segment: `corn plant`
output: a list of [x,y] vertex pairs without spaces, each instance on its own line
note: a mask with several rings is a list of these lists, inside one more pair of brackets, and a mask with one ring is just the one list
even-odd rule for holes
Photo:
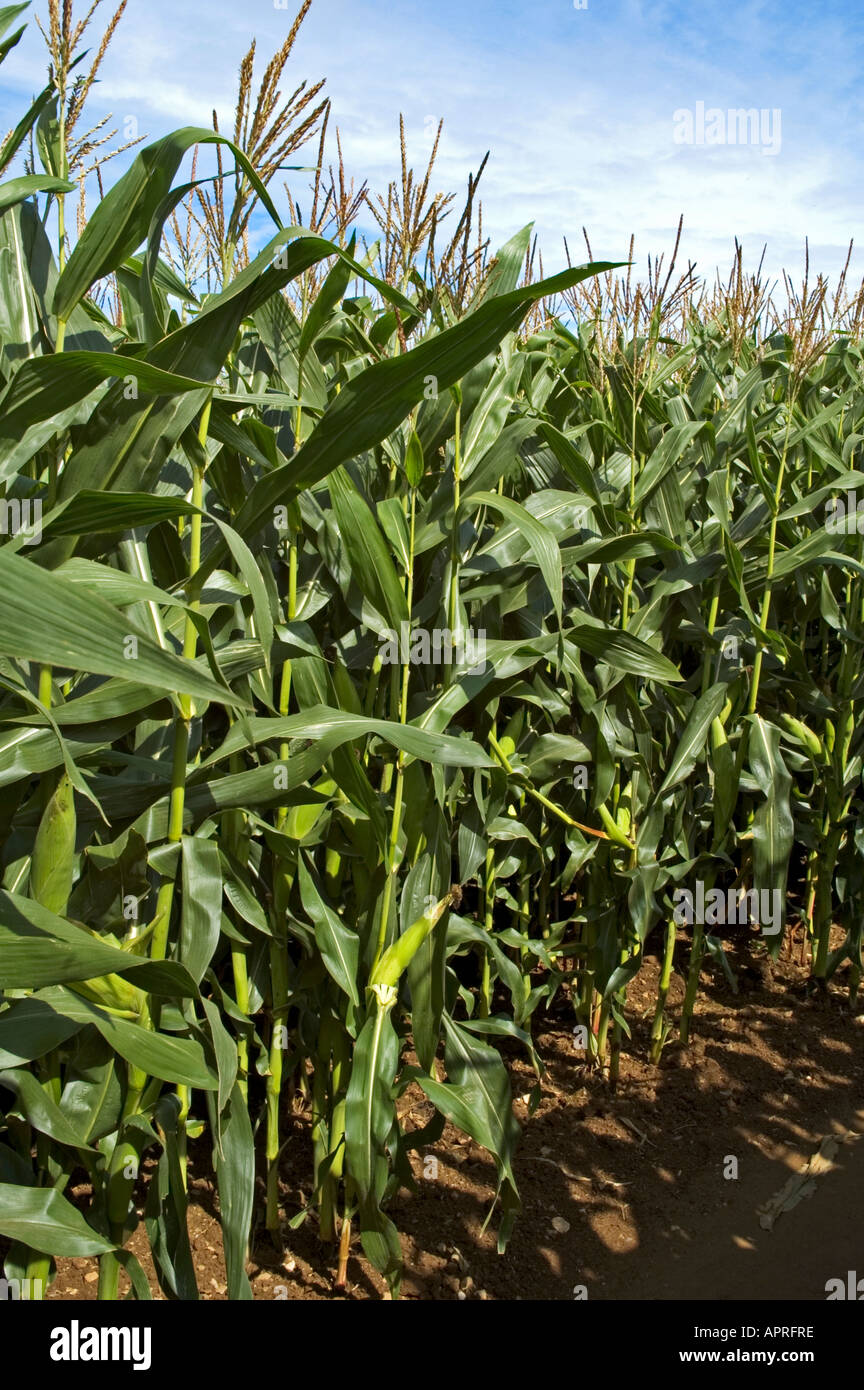
[[[854,505],[862,409],[859,297],[829,299],[823,282],[790,296],[785,318],[741,273],[713,300],[657,272],[635,293],[614,264],[593,261],[534,282],[530,226],[488,257],[471,178],[465,210],[443,254],[434,242],[448,209],[403,162],[403,182],[374,204],[384,244],[358,252],[355,220],[366,197],[338,171],[321,197],[327,109],[303,86],[278,112],[275,86],[292,44],[271,63],[252,107],[252,52],[243,63],[235,136],[186,128],[141,149],[69,244],[61,202],[72,190],[67,120],[33,143],[44,166],[0,184],[0,508],[0,779],[4,785],[0,906],[0,1220],[7,1276],[49,1279],[57,1256],[98,1256],[100,1298],[117,1298],[124,1269],[137,1298],[151,1293],[127,1240],[143,1218],[164,1296],[199,1297],[187,1230],[189,1141],[208,1136],[219,1197],[230,1299],[252,1297],[246,1270],[259,1154],[266,1170],[265,1226],[280,1247],[300,1221],[315,1221],[344,1287],[353,1239],[397,1293],[403,1256],[387,1203],[412,1177],[411,1157],[454,1124],[495,1158],[500,1250],[518,1211],[515,1120],[500,1039],[519,1042],[541,1078],[535,1021],[562,998],[584,1031],[587,1060],[616,1084],[631,1031],[626,988],[655,944],[662,964],[648,1050],[658,1065],[672,1027],[667,1000],[676,967],[687,978],[679,1035],[696,1027],[702,969],[734,975],[713,920],[697,921],[683,951],[674,907],[680,888],[779,896],[778,929],[750,946],[777,955],[801,931],[817,991],[845,976],[854,1001],[861,972],[861,548]],[[311,226],[283,225],[271,189],[281,159],[319,134]],[[311,1132],[313,1195],[298,1213],[284,1209],[279,1162],[299,1097]],[[81,111],[57,75],[2,148],[6,169],[48,111]],[[415,1085],[433,1117],[418,1131],[401,1127],[397,1101]],[[0,12],[0,58],[14,49],[19,6]],[[257,253],[248,238],[252,205],[273,224]],[[83,1215],[63,1194],[84,1173],[91,1197]],[[144,1155],[156,1162],[139,1212]]]

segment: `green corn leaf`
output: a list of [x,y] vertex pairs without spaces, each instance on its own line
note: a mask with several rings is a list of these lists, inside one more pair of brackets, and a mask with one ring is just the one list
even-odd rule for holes
[[356,932],[352,931],[322,899],[303,857],[299,856],[298,863],[300,893],[304,909],[314,926],[316,940],[324,963],[330,975],[349,998],[355,1006],[359,1007],[360,1001],[358,983],[360,942]]
[[664,796],[689,776],[704,749],[710,728],[725,703],[727,687],[723,682],[713,686],[694,703],[662,783],[657,793],[658,800]]
[[681,681],[684,677],[669,659],[639,639],[626,632],[614,631],[593,626],[580,625],[567,630],[566,637],[577,647],[616,669],[663,683]]
[[180,940],[180,958],[194,980],[199,983],[210,963],[220,938],[222,906],[222,874],[218,844],[214,841],[186,835],[182,842],[182,914]]
[[0,185],[0,212],[4,211],[40,192],[66,193],[75,192],[75,185],[66,180],[46,175],[24,175]]
[[46,664],[125,678],[132,676],[138,682],[205,700],[214,700],[231,705],[241,705],[245,702],[211,678],[197,663],[187,662],[159,647],[107,603],[46,572],[28,560],[0,548],[0,653]]
[[379,1002],[363,1027],[355,1045],[346,1102],[346,1146],[349,1170],[361,1197],[366,1200],[374,1191],[376,1164],[383,1154],[383,1148],[392,1125],[395,1105],[392,1095],[392,1087],[398,1064],[399,1042],[390,1017],[389,1008]]
[[208,383],[163,370],[141,359],[103,353],[71,351],[29,360],[23,364],[0,398],[0,448],[10,447],[30,427],[52,417],[81,401],[104,382],[120,381],[157,397],[202,390]]
[[94,1025],[112,1048],[129,1063],[147,1074],[171,1083],[209,1091],[218,1089],[218,1079],[209,1064],[201,1044],[195,1039],[154,1032],[142,1025],[113,1016],[61,986],[58,990],[44,990],[39,997],[69,1017]]
[[374,517],[365,500],[360,496],[345,469],[340,467],[331,474],[329,481],[332,506],[339,527],[341,539],[349,558],[352,573],[367,600],[381,616],[384,630],[390,629],[398,633],[409,619],[404,592],[399,582],[389,549]]
[[32,1249],[60,1257],[77,1258],[107,1254],[113,1250],[112,1244],[90,1227],[75,1207],[58,1192],[52,1189],[25,1187],[2,1183],[0,1187],[0,1234],[11,1240],[18,1240]]
[[[595,263],[490,300],[454,328],[429,336],[423,343],[396,359],[380,362],[366,369],[345,386],[293,460],[257,482],[235,521],[235,528],[246,537],[258,529],[277,504],[320,481],[346,460],[373,447],[398,427],[431,387],[440,395],[486,357],[509,332],[517,328],[532,302],[564,290],[613,267],[606,263]],[[220,551],[213,552],[208,563],[215,563]]]
[[466,498],[462,508],[467,511],[482,505],[496,511],[515,527],[524,537],[542,573],[551,597],[555,613],[560,624],[562,613],[562,571],[561,554],[554,533],[524,508],[510,499],[494,493],[478,492]]
[[196,144],[219,144],[227,146],[278,227],[279,219],[266,189],[244,154],[230,141],[207,129],[190,127],[175,132],[140,151],[126,174],[109,190],[88,222],[57,283],[53,303],[53,312],[58,318],[67,320],[73,308],[96,281],[116,269],[139,248],[147,233],[154,213],[166,197],[183,156]]
[[36,1060],[59,1046],[79,1031],[82,1025],[76,1021],[57,1013],[42,1001],[31,997],[13,1001],[11,1005],[0,1013],[0,1068],[14,1068],[24,1063]]
[[43,1089],[36,1077],[26,1070],[8,1070],[0,1070],[0,1088],[4,1087],[13,1093],[16,1099],[16,1105],[26,1121],[41,1133],[46,1135],[62,1145],[92,1151],[91,1147],[58,1107],[47,1091]]
[[780,750],[780,730],[759,716],[755,714],[749,718],[750,734],[748,741],[749,766],[758,786],[764,790],[764,797],[757,808],[753,823],[753,885],[758,893],[773,893],[777,914],[770,927],[763,924],[763,933],[771,938],[771,951],[779,951],[786,917],[786,891],[789,860],[794,841],[794,823],[790,803],[792,779],[784,764]]

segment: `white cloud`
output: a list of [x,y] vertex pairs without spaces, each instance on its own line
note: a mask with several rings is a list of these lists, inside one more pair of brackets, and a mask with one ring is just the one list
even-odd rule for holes
[[[769,270],[800,266],[807,234],[820,269],[836,273],[861,216],[860,97],[856,83],[861,47],[861,21],[842,24],[835,3],[817,11],[793,0],[689,6],[669,0],[589,0],[589,10],[576,12],[567,0],[541,6],[479,0],[467,10],[453,0],[440,0],[434,9],[410,0],[315,0],[288,67],[292,82],[326,76],[349,172],[381,191],[398,173],[398,115],[404,110],[410,156],[419,166],[429,154],[426,117],[446,118],[434,186],[461,191],[488,147],[493,151],[482,185],[486,226],[496,244],[533,219],[544,247],[547,271],[563,263],[562,235],[581,253],[581,226],[587,226],[596,255],[622,260],[635,231],[637,263],[671,248],[680,212],[686,217],[681,259],[694,258],[705,272],[728,265],[736,235],[755,264],[767,239]],[[171,0],[131,0],[93,103],[123,116],[134,113],[154,138],[176,124],[208,124],[215,103],[224,128],[231,119],[237,67],[253,32],[259,39],[259,73],[294,17],[266,0]],[[673,111],[699,102],[726,107],[782,108],[782,150],[774,159],[753,148],[676,146],[672,138]],[[42,79],[38,44],[30,35],[17,60],[19,88],[34,89]],[[831,63],[832,84],[826,89],[825,62]]]

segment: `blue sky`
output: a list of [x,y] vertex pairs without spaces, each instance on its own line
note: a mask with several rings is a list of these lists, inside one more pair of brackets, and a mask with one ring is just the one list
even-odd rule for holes
[[[752,0],[645,0],[589,0],[582,10],[571,0],[470,0],[436,0],[315,0],[288,65],[293,82],[325,76],[350,172],[382,190],[398,170],[398,116],[405,114],[409,152],[418,166],[429,156],[431,120],[446,121],[435,187],[460,189],[487,149],[493,151],[482,185],[486,225],[497,245],[528,221],[535,221],[547,271],[563,263],[562,233],[576,249],[586,225],[597,257],[625,260],[631,232],[636,234],[636,264],[671,248],[679,213],[686,219],[683,252],[709,274],[728,266],[736,235],[753,263],[767,241],[767,264],[775,275],[783,265],[800,275],[805,235],[810,237],[811,267],[836,275],[850,237],[860,238],[864,195],[862,60],[864,56],[864,9],[857,0]],[[239,61],[253,34],[264,59],[279,45],[295,14],[269,0],[130,0],[91,109],[135,118],[153,139],[180,124],[207,124],[214,104],[229,126]],[[699,102],[707,109],[751,108],[767,113],[762,143],[676,143],[674,113],[691,112],[698,121]],[[3,66],[0,123],[10,127],[22,101],[42,85],[45,57],[34,25]]]

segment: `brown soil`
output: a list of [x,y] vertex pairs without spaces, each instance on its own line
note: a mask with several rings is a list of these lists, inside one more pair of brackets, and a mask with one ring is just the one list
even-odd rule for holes
[[[735,957],[734,942],[729,956],[742,975],[736,996],[717,970],[704,971],[692,1044],[685,1052],[670,1041],[657,1068],[646,1062],[658,964],[650,959],[629,989],[627,1015],[633,1032],[615,1093],[576,1051],[567,1001],[551,1017],[535,1019],[535,1035],[547,1068],[534,1116],[525,1104],[535,1075],[517,1051],[507,1046],[523,1137],[515,1168],[524,1207],[505,1255],[497,1255],[493,1221],[482,1231],[495,1192],[495,1169],[487,1153],[448,1126],[440,1142],[413,1159],[418,1192],[402,1191],[389,1210],[402,1235],[405,1264],[403,1296],[409,1299],[574,1299],[825,1300],[825,1282],[864,1269],[864,1139],[864,1022],[864,1015],[850,1013],[842,979],[829,997],[807,995],[804,969],[789,957],[769,969]],[[297,1231],[284,1230],[284,1251],[275,1249],[265,1229],[255,1228],[249,1271],[256,1300],[381,1297],[383,1284],[354,1244],[346,1293],[333,1293],[337,1252],[321,1247],[312,1217]],[[226,1298],[215,1191],[207,1172],[206,1143],[191,1170],[190,1232],[203,1299]],[[759,1212],[831,1134],[843,1140],[829,1169],[794,1208],[783,1212],[770,1231],[760,1225]],[[311,1189],[308,1119],[300,1112],[283,1161],[283,1206],[288,1220],[301,1210]],[[97,1278],[94,1260],[61,1260],[50,1299],[95,1299]],[[404,1125],[421,1126],[431,1115],[423,1094],[409,1090],[402,1102]],[[152,1273],[143,1226],[129,1244]],[[674,977],[669,1016],[677,1023],[684,981]],[[731,1158],[737,1159],[738,1178],[726,1177]]]

